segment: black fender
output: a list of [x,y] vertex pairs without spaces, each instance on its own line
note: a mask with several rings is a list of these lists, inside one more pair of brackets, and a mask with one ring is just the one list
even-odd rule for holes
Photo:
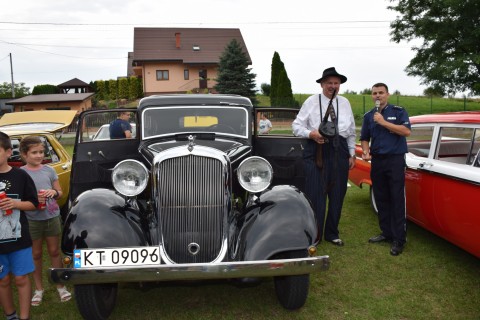
[[114,247],[147,246],[147,241],[146,236],[141,227],[140,212],[132,206],[126,203],[126,199],[112,190],[106,189],[93,189],[84,192],[77,197],[73,203],[65,222],[64,227],[61,246],[64,253],[71,255],[76,248],[101,248]]
[[240,228],[238,236],[238,258],[243,261],[268,260],[276,254],[282,252],[304,249],[316,244],[318,231],[314,212],[308,199],[299,189],[293,186],[280,185],[268,190],[261,194],[258,198],[251,206],[246,208],[247,212],[239,222]]

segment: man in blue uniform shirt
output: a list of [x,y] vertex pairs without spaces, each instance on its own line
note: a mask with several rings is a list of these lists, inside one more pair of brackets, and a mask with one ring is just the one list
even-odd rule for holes
[[408,113],[401,107],[388,104],[389,93],[387,84],[378,83],[372,86],[372,97],[376,107],[364,115],[360,140],[363,151],[362,159],[366,161],[371,160],[371,176],[373,192],[378,211],[379,225],[382,233],[369,239],[369,243],[392,242],[390,254],[396,256],[402,253],[406,240],[405,179],[405,155],[408,151],[406,137],[410,135],[411,129]]

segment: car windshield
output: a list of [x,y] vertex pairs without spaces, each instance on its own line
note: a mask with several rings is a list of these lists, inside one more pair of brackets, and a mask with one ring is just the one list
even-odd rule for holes
[[182,107],[176,106],[174,107],[153,107],[145,109],[142,115],[143,131],[142,135],[144,139],[160,136],[175,134],[194,132],[204,132],[215,133],[234,136],[248,137],[248,130],[247,126],[248,120],[248,113],[246,109],[238,107],[222,107],[206,106],[196,107],[188,106]]

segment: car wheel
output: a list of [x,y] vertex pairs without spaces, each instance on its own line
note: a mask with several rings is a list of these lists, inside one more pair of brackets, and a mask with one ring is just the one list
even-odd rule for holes
[[375,214],[378,215],[378,210],[374,195],[372,186],[370,186],[370,200],[372,208]]
[[118,284],[94,284],[92,285],[75,285],[74,288],[76,303],[80,313],[84,319],[97,320],[103,320],[108,318],[112,312],[115,306],[118,288]]
[[[309,274],[304,274],[306,275],[280,276],[274,277],[274,284],[277,297],[281,305],[286,309],[293,310],[301,308],[305,303],[308,295],[309,287]],[[308,256],[306,249],[305,250],[292,251],[280,254],[275,257],[277,259],[284,259],[303,258]]]

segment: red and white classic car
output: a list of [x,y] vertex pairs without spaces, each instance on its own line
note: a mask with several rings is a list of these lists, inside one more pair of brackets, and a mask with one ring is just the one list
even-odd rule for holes
[[[422,227],[449,241],[474,255],[480,258],[480,202],[476,202],[480,196],[480,111],[460,112],[426,115],[410,117],[412,128],[412,134],[407,138],[408,150],[406,157],[406,200],[407,218]],[[354,184],[361,187],[366,184],[371,186],[370,171],[370,162],[361,160],[362,149],[358,144],[356,150],[357,159],[355,168],[350,171],[349,178]],[[376,211],[374,195],[370,187],[370,196],[373,209]]]

